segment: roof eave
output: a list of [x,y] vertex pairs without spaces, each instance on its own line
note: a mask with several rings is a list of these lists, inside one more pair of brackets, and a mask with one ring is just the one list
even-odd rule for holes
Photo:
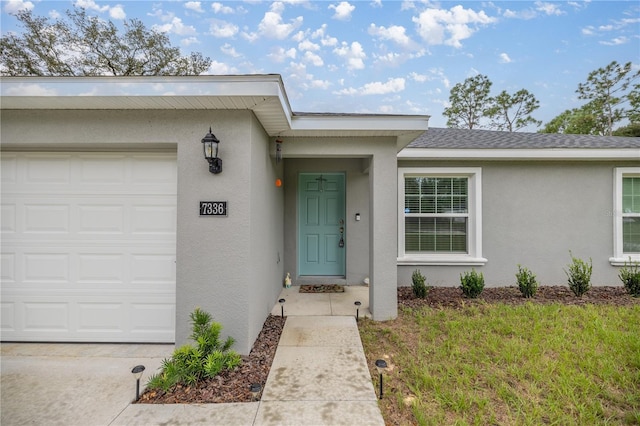
[[524,149],[462,149],[458,148],[446,149],[422,148],[406,148],[398,154],[398,160],[476,160],[480,159],[487,160],[512,161],[543,160],[631,160],[640,160],[640,148],[578,148],[564,149],[556,148]]

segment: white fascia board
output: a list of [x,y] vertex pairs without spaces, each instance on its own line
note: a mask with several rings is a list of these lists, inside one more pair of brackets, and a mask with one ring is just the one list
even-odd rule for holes
[[124,77],[3,77],[0,83],[0,93],[2,97],[41,96],[39,97],[95,96],[125,96],[129,97],[160,96],[279,96],[284,90],[281,78],[277,75],[240,75],[238,76],[146,76]]
[[371,115],[329,114],[325,115],[319,114],[305,115],[294,116],[292,120],[292,130],[297,131],[325,130],[326,131],[336,130],[341,131],[375,131],[396,132],[400,134],[418,131],[422,132],[428,130],[428,122],[429,116],[403,115],[385,116],[387,115]]
[[640,149],[636,148],[618,149],[587,148],[577,149],[494,149],[442,149],[420,148],[406,148],[398,154],[398,160],[429,160],[436,159],[469,160],[481,159],[492,160],[636,160],[640,161]]

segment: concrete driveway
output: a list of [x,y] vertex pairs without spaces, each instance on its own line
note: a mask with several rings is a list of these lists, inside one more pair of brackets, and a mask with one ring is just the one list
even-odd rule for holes
[[141,380],[141,388],[146,382],[148,377],[158,370],[162,360],[172,354],[175,345],[131,344],[79,344],[3,343],[0,348],[0,424],[5,425],[110,425],[135,398],[135,380],[130,370],[137,364],[145,365],[146,369]]

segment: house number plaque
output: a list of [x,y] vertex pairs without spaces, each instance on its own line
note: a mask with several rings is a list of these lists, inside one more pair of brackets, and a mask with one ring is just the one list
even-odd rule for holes
[[199,212],[200,216],[227,216],[227,201],[200,201],[200,207]]

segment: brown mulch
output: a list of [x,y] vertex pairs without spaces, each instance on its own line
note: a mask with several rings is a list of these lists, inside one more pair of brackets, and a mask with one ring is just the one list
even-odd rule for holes
[[242,364],[234,370],[224,372],[213,378],[204,380],[197,385],[192,387],[178,386],[168,394],[161,391],[146,391],[140,398],[139,403],[167,404],[178,403],[217,403],[240,402],[252,402],[252,397],[250,390],[251,383],[259,383],[264,389],[286,318],[270,315],[266,320],[261,331],[248,356],[242,356]]
[[[139,403],[169,404],[174,403],[215,403],[248,402],[252,401],[252,396],[249,390],[251,383],[260,383],[264,388],[284,325],[286,318],[269,315],[249,355],[242,357],[243,361],[242,365],[234,370],[225,372],[212,379],[205,380],[197,386],[189,387],[180,386],[169,393],[158,391],[146,391],[140,398]],[[575,305],[594,304],[605,304],[619,306],[640,305],[640,299],[628,295],[623,287],[592,287],[588,293],[579,298],[575,296],[567,286],[541,286],[534,298],[527,299],[523,297],[517,287],[486,288],[477,299],[466,299],[459,288],[443,287],[431,288],[426,299],[418,299],[413,296],[411,287],[398,287],[398,305],[415,308],[423,306],[457,308],[476,303],[503,303],[513,305],[520,305],[528,302],[535,303],[559,303]]]
[[545,304],[558,303],[569,305],[604,304],[618,306],[626,306],[640,304],[640,298],[635,298],[628,294],[623,286],[604,286],[592,287],[587,293],[580,297],[575,296],[568,286],[540,286],[534,298],[524,298],[517,287],[485,288],[479,297],[475,299],[466,298],[459,287],[431,287],[426,299],[419,299],[414,297],[411,287],[398,287],[398,305],[415,308],[423,306],[438,307],[449,307],[456,308],[475,303],[502,303],[512,305],[520,305],[528,302]]

